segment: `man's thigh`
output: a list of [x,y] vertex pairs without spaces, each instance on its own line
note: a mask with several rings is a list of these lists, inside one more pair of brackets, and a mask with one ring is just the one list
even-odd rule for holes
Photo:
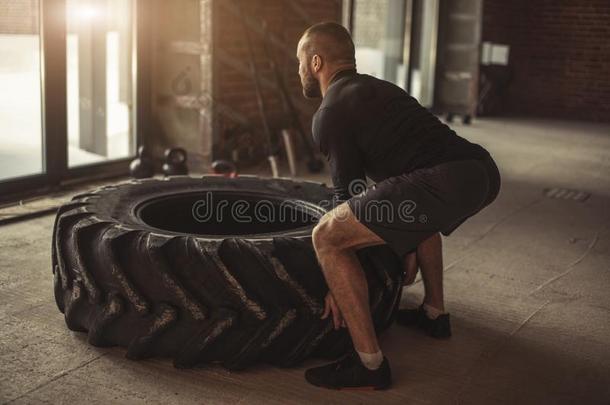
[[362,193],[351,198],[348,203],[356,219],[363,226],[383,240],[401,257],[412,251],[422,242],[454,222],[456,208],[448,198],[452,195],[443,187],[443,173],[435,173],[439,169],[434,169],[419,170],[399,176],[391,177],[374,185]]

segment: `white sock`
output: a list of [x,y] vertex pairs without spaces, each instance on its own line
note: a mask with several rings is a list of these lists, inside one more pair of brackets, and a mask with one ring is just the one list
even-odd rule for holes
[[379,368],[383,361],[383,355],[381,351],[374,353],[366,353],[357,351],[357,353],[360,357],[361,361],[366,368],[370,370],[375,370]]
[[446,312],[440,310],[425,303],[423,304],[424,312],[425,310],[427,316],[431,319],[435,319],[439,316],[446,313]]

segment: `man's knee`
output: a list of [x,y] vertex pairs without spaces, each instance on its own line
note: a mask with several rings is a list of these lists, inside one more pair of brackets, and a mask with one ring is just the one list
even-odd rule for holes
[[316,252],[318,252],[325,248],[329,247],[332,241],[331,226],[329,223],[331,219],[326,217],[326,215],[321,218],[319,222],[314,228],[312,234],[312,242]]
[[343,231],[332,214],[328,213],[323,216],[318,224],[314,227],[312,235],[312,240],[315,250],[319,253],[331,249],[342,249],[344,244],[343,241],[346,239]]

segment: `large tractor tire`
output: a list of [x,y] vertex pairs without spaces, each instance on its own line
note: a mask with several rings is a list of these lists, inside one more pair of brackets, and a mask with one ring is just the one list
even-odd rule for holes
[[[311,356],[331,358],[344,353],[351,343],[345,329],[334,331],[331,319],[320,319],[328,289],[318,264],[311,242],[311,232],[316,222],[329,208],[331,190],[319,183],[242,176],[234,179],[214,176],[199,178],[175,177],[164,180],[138,180],[115,186],[108,186],[76,197],[58,210],[53,233],[53,266],[55,299],[69,329],[88,333],[88,343],[97,346],[127,346],[127,358],[139,359],[155,356],[172,357],[176,367],[191,367],[210,362],[219,362],[228,369],[242,369],[257,362],[265,362],[280,366],[292,366]],[[399,298],[403,274],[399,258],[386,246],[375,246],[357,251],[369,284],[372,313],[377,332],[390,326]],[[231,211],[239,201],[245,206],[237,214]]]

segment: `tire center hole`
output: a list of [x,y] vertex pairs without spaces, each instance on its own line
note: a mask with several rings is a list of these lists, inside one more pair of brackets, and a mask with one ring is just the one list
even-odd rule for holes
[[210,191],[197,193],[186,193],[160,197],[143,203],[136,209],[138,217],[149,226],[159,229],[180,233],[204,235],[249,235],[273,233],[291,230],[313,225],[317,222],[323,213],[320,209],[305,201],[264,195],[249,194],[221,191]]

